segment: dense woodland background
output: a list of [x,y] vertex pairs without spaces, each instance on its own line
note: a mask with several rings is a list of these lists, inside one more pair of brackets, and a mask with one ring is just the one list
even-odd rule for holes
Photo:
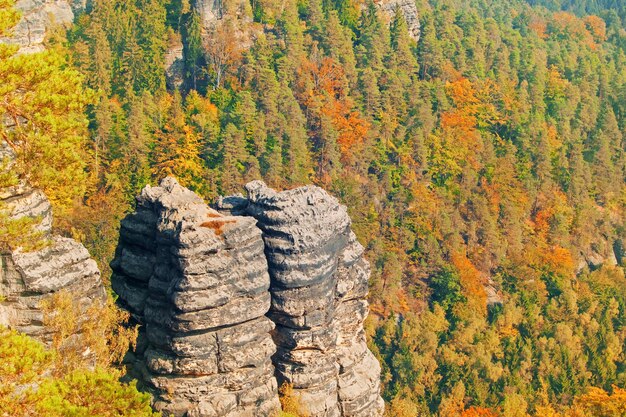
[[[185,0],[94,0],[92,9],[78,17],[73,27],[49,38],[48,51],[29,59],[3,52],[0,71],[17,73],[11,83],[30,83],[37,93],[10,106],[11,82],[0,87],[6,113],[31,117],[33,126],[2,134],[8,140],[20,135],[20,174],[44,189],[54,205],[58,229],[79,238],[97,259],[106,276],[117,238],[118,221],[133,208],[134,197],[143,186],[170,174],[212,202],[220,194],[240,192],[245,181],[261,178],[278,189],[313,183],[325,188],[346,203],[372,266],[369,344],[383,365],[384,394],[390,416],[623,416],[626,405],[626,279],[621,265],[626,239],[626,3],[615,0],[416,0],[422,32],[418,42],[411,39],[401,12],[388,23],[372,3],[349,0],[256,0],[225,7],[223,24],[210,33],[202,32],[200,18]],[[167,88],[164,67],[166,50],[183,42],[184,72],[181,86]]]

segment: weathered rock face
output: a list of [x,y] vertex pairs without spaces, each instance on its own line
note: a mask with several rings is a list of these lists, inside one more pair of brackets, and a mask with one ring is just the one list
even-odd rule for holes
[[387,17],[391,21],[395,15],[397,9],[400,9],[407,23],[409,34],[414,40],[419,40],[421,29],[418,12],[415,0],[379,0],[375,2],[378,7]]
[[350,229],[351,223],[344,206],[316,186],[277,193],[258,181],[247,184],[249,197],[235,196],[222,199],[218,205],[223,214],[210,208],[197,196],[168,177],[156,188],[146,187],[138,199],[137,210],[122,222],[120,240],[113,266],[112,285],[122,303],[142,325],[141,336],[131,367],[131,374],[142,382],[142,387],[155,396],[154,408],[178,416],[269,416],[279,408],[277,382],[290,382],[313,417],[382,416],[383,402],[379,394],[380,366],[366,345],[363,323],[368,311],[366,297],[368,290],[369,265],[363,257],[363,249]]
[[320,188],[309,186],[278,193],[256,180],[246,186],[249,194],[248,213],[256,218],[262,231],[271,279],[272,304],[268,316],[277,324],[274,337],[278,350],[274,358],[279,383],[285,381],[291,383],[313,416],[381,416],[384,406],[379,390],[380,366],[366,345],[363,322],[368,312],[368,304],[365,298],[368,292],[369,264],[363,257],[363,249],[350,229],[351,222],[344,206]]
[[[15,7],[23,13],[20,22],[13,29],[12,36],[8,38],[0,38],[0,42],[18,45],[20,46],[20,53],[26,53],[39,52],[44,50],[43,42],[49,29],[54,25],[68,25],[74,20],[74,13],[70,4],[67,0],[18,0]],[[81,0],[74,0],[71,4],[76,6],[84,4]]]
[[[86,308],[97,302],[105,302],[106,294],[97,265],[83,245],[72,239],[52,235],[52,211],[50,203],[42,191],[33,188],[21,180],[17,185],[0,190],[0,209],[6,211],[13,218],[29,217],[40,220],[34,227],[48,244],[40,250],[28,252],[18,250],[0,254],[0,325],[8,326],[45,342],[50,342],[51,334],[43,324],[43,314],[40,307],[42,301],[60,291],[68,291],[77,303]],[[22,13],[22,17],[8,38],[0,38],[0,43],[19,45],[19,54],[44,51],[43,42],[49,29],[54,25],[69,25],[74,19],[73,7],[77,9],[85,7],[87,0],[73,0],[71,4],[64,0],[18,0],[14,6]],[[10,161],[16,157],[6,143],[2,142],[0,146],[0,159]],[[12,162],[2,169],[11,169]]]
[[605,236],[598,236],[595,241],[588,245],[586,249],[578,254],[578,260],[575,272],[578,274],[587,268],[590,270],[595,270],[605,265],[610,266],[614,266],[620,264],[622,260],[622,252],[620,240],[615,241],[612,245]]
[[86,307],[98,300],[104,301],[105,293],[96,263],[82,245],[72,239],[52,235],[50,245],[39,251],[25,253],[15,252],[1,256],[2,270],[0,274],[0,294],[4,300],[0,303],[0,324],[13,328],[30,336],[36,337],[45,342],[49,342],[50,335],[44,326],[40,304],[44,299],[61,290],[67,290],[76,297],[75,301]]
[[146,187],[138,198],[137,210],[122,221],[120,240],[113,266],[112,285],[122,303],[142,325],[140,337],[131,371],[140,381],[142,388],[154,394],[154,407],[167,415],[195,417],[206,416],[268,416],[280,408],[271,357],[276,349],[269,334],[275,326],[265,315],[270,306],[269,279],[261,234],[253,218],[224,216],[209,208],[200,198],[168,177],[157,187]]
[[165,68],[166,84],[168,88],[172,90],[178,88],[182,85],[184,78],[183,46],[182,43],[177,43],[170,46],[166,52],[165,57]]
[[[40,306],[41,301],[58,291],[65,290],[71,292],[77,302],[87,307],[97,300],[104,300],[106,295],[97,265],[83,245],[71,239],[53,235],[51,231],[52,221],[52,209],[46,197],[40,190],[34,189],[22,181],[17,186],[0,190],[0,203],[3,210],[7,210],[13,218],[29,217],[41,220],[35,227],[50,244],[39,250],[30,252],[16,251],[0,255],[1,266],[0,273],[0,324],[13,328],[46,342],[49,341],[50,335],[44,326]],[[5,147],[0,152],[0,157],[10,155]]]
[[223,19],[223,3],[219,0],[197,0],[193,3],[203,23],[203,26],[207,27],[214,24],[219,20]]
[[204,28],[209,29],[220,24],[221,20],[226,18],[229,19],[244,20],[250,23],[251,19],[247,11],[250,7],[248,2],[245,0],[195,0],[194,6],[200,17]]

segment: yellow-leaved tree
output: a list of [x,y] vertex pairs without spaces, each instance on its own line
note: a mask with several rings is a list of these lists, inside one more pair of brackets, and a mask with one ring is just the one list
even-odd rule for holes
[[[82,74],[70,67],[61,46],[52,47],[42,52],[21,55],[15,45],[0,44],[0,140],[10,147],[15,156],[16,162],[11,168],[13,174],[44,191],[50,200],[57,215],[63,215],[76,201],[84,196],[87,186],[87,161],[88,119],[85,112],[87,106],[92,100],[93,94],[84,87]],[[0,37],[10,37],[12,29],[19,20],[19,13],[13,8],[15,0],[0,0]]]
[[94,369],[79,368],[59,374],[55,372],[55,359],[60,353],[47,349],[39,342],[17,332],[0,327],[0,417],[21,417],[32,416],[47,417],[88,416],[111,417],[117,416],[158,417],[150,408],[150,398],[148,394],[139,393],[134,385],[119,382],[120,372],[98,367]]

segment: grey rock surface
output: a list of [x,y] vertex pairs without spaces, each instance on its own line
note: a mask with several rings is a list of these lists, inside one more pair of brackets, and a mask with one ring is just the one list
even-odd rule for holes
[[622,245],[619,240],[611,243],[606,236],[598,235],[585,249],[578,253],[576,260],[576,265],[575,272],[577,275],[587,269],[591,271],[595,270],[604,266],[615,266],[620,264],[623,262]]
[[363,249],[350,229],[351,222],[346,210],[337,200],[318,187],[308,186],[277,193],[258,180],[245,185],[250,197],[246,211],[255,218],[262,231],[271,279],[272,304],[268,315],[276,324],[274,339],[278,349],[273,359],[279,384],[283,382],[291,383],[312,416],[382,416],[384,405],[380,393],[380,366],[366,344],[363,322],[368,312],[367,294],[370,271],[368,263],[363,256]]
[[363,256],[364,250],[350,229],[351,222],[344,206],[320,188],[311,186],[278,193],[258,181],[247,184],[248,197],[236,196],[221,198],[217,205],[219,212],[210,208],[197,196],[167,177],[158,187],[146,187],[138,198],[136,211],[122,221],[119,245],[113,263],[112,287],[119,295],[119,301],[141,325],[140,338],[129,367],[131,375],[139,379],[141,388],[153,393],[155,409],[176,416],[269,416],[279,409],[277,384],[290,383],[312,417],[382,416],[384,406],[380,393],[380,366],[366,344],[363,323],[368,313],[367,293],[370,268]]
[[194,5],[200,17],[204,27],[209,27],[217,23],[217,21],[223,19],[224,9],[222,1],[218,0],[195,0]]
[[169,89],[174,89],[178,88],[182,85],[184,78],[183,46],[181,42],[171,46],[167,50],[165,56],[165,66],[166,84]]
[[39,190],[31,188],[23,181],[17,185],[0,191],[0,202],[2,209],[8,211],[13,218],[28,217],[36,218],[40,222],[33,227],[41,231],[48,244],[40,250],[28,252],[17,250],[0,254],[1,267],[0,272],[0,324],[10,327],[46,342],[50,342],[50,334],[43,325],[43,317],[40,307],[41,302],[58,291],[65,290],[71,293],[76,302],[86,307],[97,301],[103,301],[106,295],[97,265],[83,245],[72,239],[53,235],[51,230],[52,222],[52,211],[46,196]]
[[0,43],[7,43],[17,45],[20,47],[19,53],[26,53],[39,52],[45,49],[43,45],[47,32],[52,26],[57,25],[65,26],[71,24],[74,18],[74,13],[71,5],[78,6],[83,4],[81,0],[75,0],[71,3],[66,0],[18,0],[15,6],[23,15],[17,25],[13,29],[12,36],[7,38],[0,38]]
[[[34,189],[23,180],[19,180],[16,185],[0,188],[0,209],[4,210],[9,213],[12,218],[16,219],[24,217],[29,217],[40,220],[34,227],[39,231],[48,236],[52,229],[52,211],[51,206],[47,198],[41,190]],[[15,154],[6,142],[2,141],[0,144],[0,169],[9,171],[13,169],[15,162]]]
[[421,33],[421,27],[419,19],[419,16],[415,0],[379,0],[375,2],[378,7],[391,22],[395,15],[397,9],[400,9],[407,23],[409,34],[414,40],[418,41]]
[[204,29],[210,29],[215,27],[222,23],[222,20],[234,19],[247,22],[251,22],[250,9],[249,3],[245,0],[195,0],[193,4],[201,19]]
[[140,387],[154,394],[154,408],[168,415],[194,417],[223,416],[268,416],[280,408],[271,357],[276,349],[271,337],[274,325],[265,315],[270,305],[269,278],[261,233],[252,218],[225,216],[208,207],[202,199],[170,178],[165,178],[158,187],[146,187],[138,198],[136,212],[122,220],[118,249],[111,265],[113,270],[112,285],[122,305],[127,308],[141,325],[140,338],[129,372],[140,380]]
[[251,3],[246,0],[194,0],[193,5],[200,18],[202,43],[204,47],[207,62],[211,61],[211,50],[218,51],[227,43],[233,48],[230,53],[236,53],[233,51],[242,51],[251,47],[255,38],[261,33],[261,28],[253,23]]

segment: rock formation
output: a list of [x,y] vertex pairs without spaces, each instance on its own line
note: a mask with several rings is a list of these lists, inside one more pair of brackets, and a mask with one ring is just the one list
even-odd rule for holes
[[240,20],[250,23],[252,19],[250,15],[249,4],[246,0],[194,0],[194,6],[201,19],[202,25],[205,29],[211,29],[220,24],[222,20],[226,18]]
[[312,417],[381,416],[384,404],[379,394],[380,366],[366,345],[363,323],[368,311],[367,301],[369,266],[363,255],[363,249],[350,229],[351,223],[344,206],[318,187],[305,187],[278,193],[258,181],[247,184],[249,197],[235,196],[221,199],[218,212],[208,207],[200,198],[168,177],[157,187],[146,187],[138,198],[137,210],[122,221],[119,245],[112,266],[112,285],[122,303],[142,325],[141,336],[131,364],[131,374],[141,381],[140,386],[155,396],[154,408],[178,416],[269,416],[278,409],[277,381],[291,383]]
[[184,77],[183,47],[182,42],[179,40],[172,44],[167,50],[165,56],[165,63],[164,63],[166,83],[168,89],[173,90],[180,87],[183,83]]
[[[0,190],[0,201],[1,209],[7,211],[12,218],[30,217],[39,220],[34,227],[41,232],[48,244],[40,250],[29,252],[18,250],[0,255],[2,266],[0,270],[0,325],[8,326],[44,341],[49,341],[49,334],[43,325],[40,302],[61,289],[71,292],[78,302],[85,306],[91,305],[95,300],[104,300],[105,292],[97,265],[83,245],[72,239],[58,236],[52,234],[52,212],[50,204],[45,195],[40,190],[34,189],[23,181],[15,186]],[[12,157],[7,148],[0,148],[0,158]]]
[[49,29],[54,25],[68,25],[73,21],[74,17],[72,6],[80,8],[84,3],[80,0],[73,0],[72,5],[66,0],[18,0],[15,6],[23,15],[17,25],[13,29],[12,36],[7,38],[0,38],[0,43],[18,44],[20,48],[19,53],[26,53],[39,52],[44,50],[43,42]]
[[258,181],[247,184],[249,202],[246,211],[256,218],[262,231],[271,279],[272,304],[268,316],[277,324],[274,339],[278,348],[274,361],[279,382],[290,382],[313,416],[380,416],[383,410],[383,402],[379,394],[380,365],[366,346],[363,322],[368,312],[368,304],[365,298],[368,291],[369,264],[363,257],[363,249],[350,229],[351,222],[344,206],[320,188],[312,186],[303,187],[278,193]]
[[409,30],[409,34],[415,41],[419,40],[421,29],[418,12],[415,0],[379,0],[374,2],[378,7],[390,21],[392,21],[398,8],[402,12],[407,24]]
[[122,303],[142,325],[140,338],[131,371],[141,382],[140,386],[154,395],[154,407],[167,415],[195,417],[204,416],[268,416],[279,408],[277,385],[271,361],[275,348],[270,335],[275,325],[265,316],[270,304],[269,279],[261,234],[253,218],[224,216],[209,208],[197,195],[182,187],[171,178],[167,178],[157,187],[146,187],[138,198],[137,211],[123,220],[116,256],[112,264],[112,285]]
[[616,240],[611,244],[607,236],[599,235],[582,251],[580,251],[577,257],[577,264],[575,270],[576,274],[579,274],[586,269],[595,270],[603,266],[614,266],[620,264],[622,261],[622,248],[620,240]]
[[195,0],[194,5],[197,12],[200,17],[204,27],[209,27],[215,25],[217,21],[223,18],[224,11],[223,2],[219,0]]
[[[52,337],[43,324],[43,314],[40,307],[42,301],[59,291],[68,291],[77,303],[86,308],[96,302],[105,302],[106,294],[97,265],[83,245],[72,239],[52,234],[52,208],[44,193],[30,186],[24,181],[20,181],[17,185],[0,190],[0,210],[7,212],[11,218],[29,217],[38,220],[33,227],[39,232],[46,245],[39,250],[27,252],[20,250],[0,254],[0,325],[7,326],[48,343]],[[13,29],[10,37],[0,38],[0,42],[20,46],[19,53],[30,53],[44,51],[43,43],[49,29],[55,25],[69,25],[74,19],[73,7],[76,12],[86,8],[87,0],[31,0],[18,0],[14,6],[22,13],[21,19]],[[3,141],[0,145],[0,159],[11,161],[15,155]]]

